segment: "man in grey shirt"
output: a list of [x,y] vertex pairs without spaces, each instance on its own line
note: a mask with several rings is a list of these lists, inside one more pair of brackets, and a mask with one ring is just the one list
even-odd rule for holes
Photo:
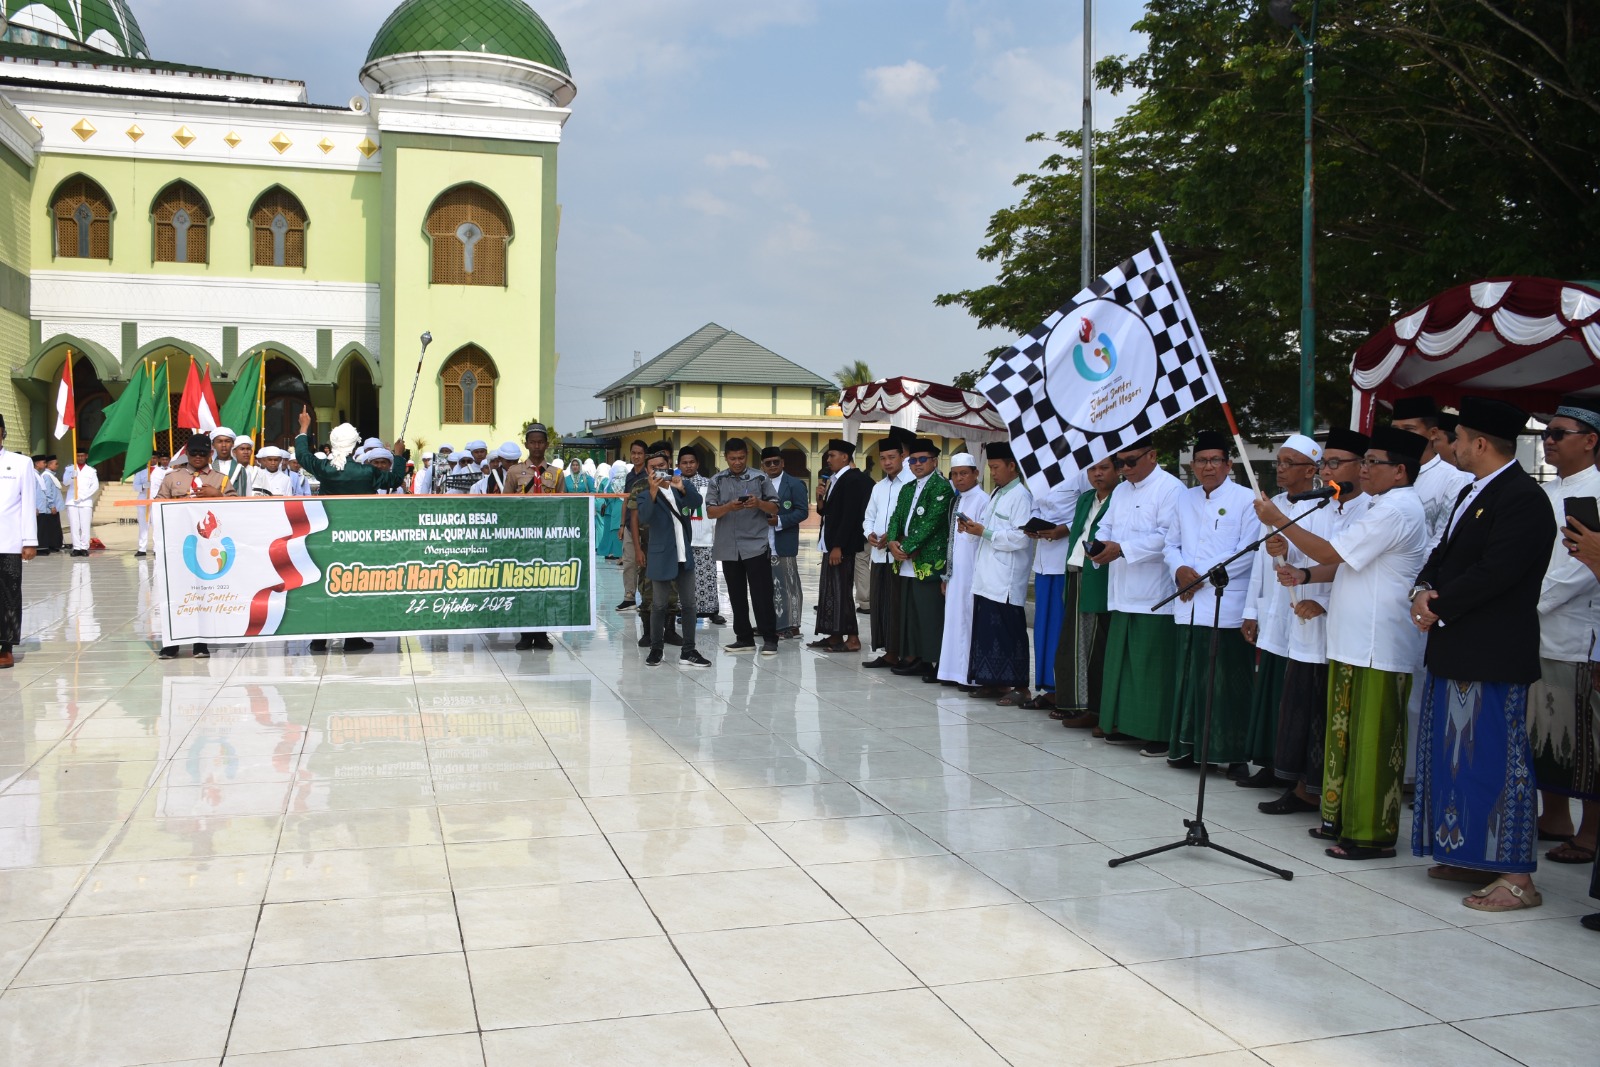
[[717,521],[713,544],[713,557],[721,562],[732,608],[734,641],[723,648],[732,653],[755,651],[751,613],[763,640],[761,655],[777,655],[776,618],[768,540],[768,518],[778,512],[778,503],[770,479],[748,467],[749,447],[742,438],[729,438],[724,447],[726,468],[711,478],[706,496],[707,516]]

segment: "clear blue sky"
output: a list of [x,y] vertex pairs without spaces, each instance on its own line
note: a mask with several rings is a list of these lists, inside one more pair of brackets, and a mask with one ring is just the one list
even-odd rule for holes
[[[989,214],[1017,198],[1011,181],[1046,154],[1024,136],[1079,125],[1082,0],[537,0],[533,4],[562,43],[578,88],[559,160],[558,369],[557,426],[567,432],[601,411],[590,394],[626,371],[636,348],[647,358],[712,320],[826,375],[853,359],[864,358],[878,375],[907,374],[946,382],[1004,339],[978,330],[962,311],[932,307],[935,294],[991,281],[993,268],[975,258]],[[132,0],[154,56],[299,79],[317,102],[340,103],[361,90],[356,76],[372,36],[396,0]],[[1136,52],[1142,44],[1129,28],[1143,8],[1136,0],[1098,0],[1095,7],[1095,54]],[[1096,94],[1097,123],[1120,112],[1127,101]]]

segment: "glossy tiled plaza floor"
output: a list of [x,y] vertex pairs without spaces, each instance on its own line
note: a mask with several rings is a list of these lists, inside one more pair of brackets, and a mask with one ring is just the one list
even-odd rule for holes
[[1259,815],[1260,793],[1218,784],[1207,810],[1218,840],[1295,870],[1290,884],[1218,855],[1188,850],[1110,871],[1107,858],[1179,836],[1196,779],[1045,720],[785,643],[777,659],[725,655],[708,632],[713,670],[645,669],[633,617],[612,612],[621,578],[604,567],[600,631],[564,636],[553,653],[516,653],[507,638],[389,639],[371,654],[310,656],[302,643],[219,649],[210,661],[156,662],[149,640],[149,570],[125,555],[51,559],[26,566],[27,636],[20,665],[0,678],[0,1058],[24,1067],[154,1064],[355,1065],[1074,1064],[1593,1065],[1600,1020],[1600,938],[1581,929],[1588,869],[1542,867],[1543,909],[1495,918],[1461,908],[1462,887],[1428,881],[1411,859],[1352,865],[1325,858],[1297,819]]

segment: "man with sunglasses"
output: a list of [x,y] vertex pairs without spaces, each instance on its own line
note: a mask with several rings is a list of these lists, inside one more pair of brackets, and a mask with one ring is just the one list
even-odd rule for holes
[[[1427,519],[1411,482],[1420,467],[1426,438],[1387,426],[1376,430],[1361,465],[1361,485],[1376,500],[1364,515],[1328,539],[1300,526],[1288,527],[1283,536],[1319,566],[1335,565],[1326,629],[1329,682],[1320,826],[1310,833],[1334,843],[1324,850],[1330,858],[1355,861],[1394,857],[1398,838],[1406,722],[1404,710],[1412,675],[1422,651],[1408,608],[1407,589],[1427,557]],[[1276,527],[1288,520],[1279,507],[1262,498],[1254,505],[1260,521]]]
[[[1274,767],[1277,722],[1292,631],[1302,624],[1296,617],[1299,606],[1288,589],[1279,584],[1275,575],[1291,548],[1283,536],[1273,536],[1254,553],[1241,629],[1244,639],[1256,647],[1257,660],[1252,682],[1247,745],[1250,760],[1260,768],[1254,775],[1233,774],[1237,785],[1248,788],[1266,788],[1277,783]],[[1310,514],[1316,509],[1313,503],[1290,505],[1289,496],[1312,490],[1323,454],[1322,446],[1306,435],[1293,434],[1277,451],[1275,471],[1279,491],[1271,502],[1287,514]],[[1256,536],[1269,532],[1259,528]]]
[[[1542,435],[1545,462],[1555,468],[1557,478],[1543,484],[1557,524],[1556,542],[1543,579],[1538,606],[1540,643],[1540,679],[1532,684],[1527,705],[1535,773],[1543,802],[1538,837],[1562,842],[1545,855],[1556,863],[1593,863],[1600,829],[1600,741],[1590,709],[1590,654],[1595,626],[1593,599],[1600,591],[1595,575],[1560,545],[1567,499],[1578,498],[1600,499],[1600,474],[1594,463],[1600,452],[1600,400],[1575,395],[1562,398]],[[1571,818],[1570,800],[1582,800],[1582,819],[1575,831]]]
[[1127,446],[1113,458],[1113,465],[1122,472],[1123,482],[1114,489],[1099,525],[1099,551],[1087,557],[1097,566],[1109,567],[1107,602],[1110,611],[1102,696],[1101,724],[1111,744],[1144,744],[1141,755],[1164,758],[1169,748],[1175,692],[1176,633],[1171,603],[1156,610],[1153,605],[1176,592],[1173,576],[1163,556],[1167,534],[1176,519],[1177,500],[1184,488],[1179,479],[1159,468],[1156,448],[1144,443]]

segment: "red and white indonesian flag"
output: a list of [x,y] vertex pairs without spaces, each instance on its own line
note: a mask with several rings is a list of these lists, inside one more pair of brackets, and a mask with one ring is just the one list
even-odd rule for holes
[[1106,272],[995,360],[978,386],[1007,424],[1016,460],[1036,496],[1139,439],[1221,391],[1175,270],[1157,233],[1154,244]]
[[64,365],[61,379],[58,385],[56,400],[56,422],[54,437],[58,440],[65,439],[76,426],[75,404],[71,362],[70,354]]
[[158,587],[166,589],[171,602],[165,611],[172,628],[168,643],[243,635],[254,637],[274,635],[281,624],[290,591],[321,581],[322,574],[307,550],[306,537],[329,526],[325,510],[320,501],[290,498],[222,509],[206,499],[166,503],[159,508],[162,550],[158,555]]
[[180,402],[177,421],[179,426],[195,431],[210,433],[217,428],[217,404],[214,397],[209,375],[209,365],[202,377],[194,361],[191,361],[185,386]]

